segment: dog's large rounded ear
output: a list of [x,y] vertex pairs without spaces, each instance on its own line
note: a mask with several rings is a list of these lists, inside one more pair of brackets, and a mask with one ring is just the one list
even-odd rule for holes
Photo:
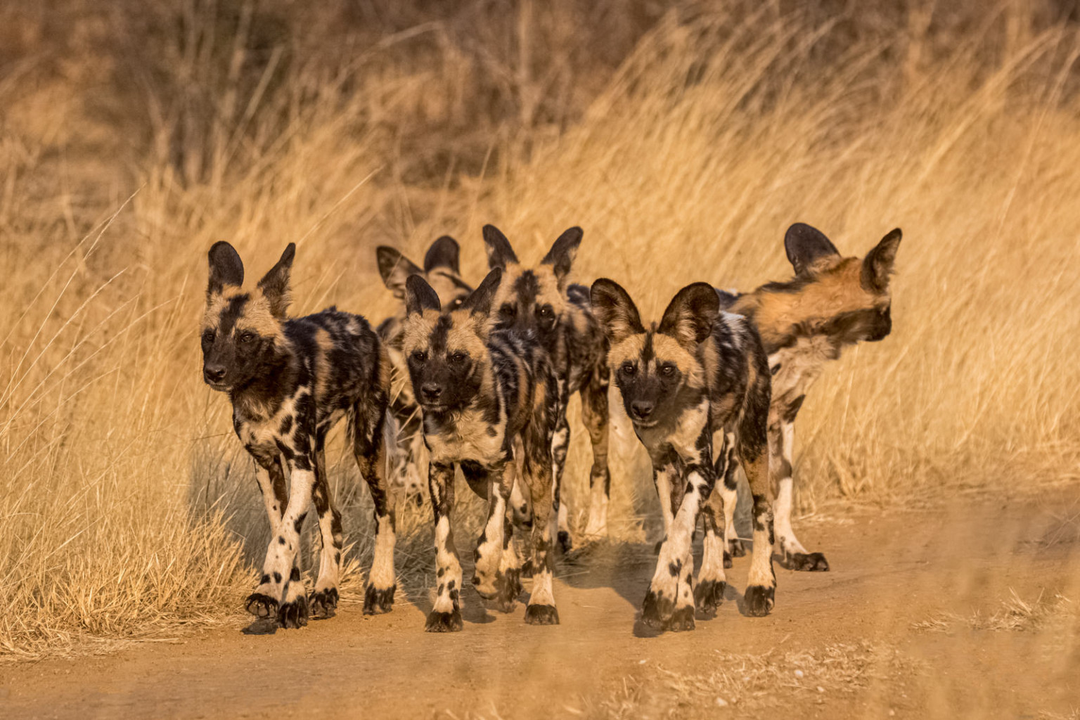
[[378,246],[376,252],[378,269],[385,285],[399,299],[404,299],[406,281],[410,275],[423,273],[421,269],[410,261],[395,248],[387,246]]
[[244,267],[240,256],[230,243],[223,241],[218,241],[208,251],[209,271],[209,279],[207,293],[208,297],[222,292],[225,286],[231,286],[238,287],[242,286],[244,277]]
[[407,315],[422,314],[427,310],[442,311],[438,295],[421,275],[413,274],[406,279],[405,301]]
[[784,239],[786,253],[789,261],[793,266],[796,274],[801,274],[807,271],[817,260],[830,255],[839,255],[839,252],[832,243],[822,232],[804,223],[795,223],[788,230]]
[[272,314],[279,318],[284,318],[291,299],[290,290],[290,273],[295,254],[295,243],[289,243],[276,265],[258,282],[258,287],[269,302]]
[[461,308],[469,311],[473,314],[486,318],[490,315],[494,295],[501,281],[503,271],[499,268],[494,268],[488,274],[483,281],[461,304]]
[[424,271],[429,272],[436,268],[447,268],[456,275],[460,275],[459,262],[460,248],[458,243],[452,236],[444,235],[432,243],[424,258]]
[[541,263],[552,265],[560,289],[564,289],[566,279],[569,274],[583,235],[582,229],[575,226],[565,231],[555,242]]
[[603,328],[609,340],[613,345],[633,335],[645,332],[638,310],[627,292],[615,282],[602,277],[593,283],[590,290],[590,300],[593,313]]
[[518,259],[505,235],[496,227],[490,224],[483,227],[483,237],[488,258],[489,268],[494,269],[498,268],[505,270],[508,265],[519,264]]
[[888,289],[889,277],[893,271],[896,256],[902,236],[901,229],[897,228],[886,235],[867,255],[864,259],[862,268],[861,283],[865,290],[875,293],[883,293]]
[[681,289],[669,304],[663,315],[657,331],[674,338],[685,347],[690,348],[704,341],[711,333],[720,311],[720,299],[715,289],[707,283],[695,283]]

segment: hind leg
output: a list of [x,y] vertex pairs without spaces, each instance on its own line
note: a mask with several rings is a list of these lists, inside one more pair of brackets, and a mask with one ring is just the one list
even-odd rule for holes
[[738,459],[735,449],[734,434],[724,432],[717,435],[713,442],[721,441],[713,446],[720,447],[716,460],[716,470],[717,486],[715,491],[721,496],[724,511],[723,516],[723,543],[725,568],[732,568],[732,557],[743,557],[746,553],[745,546],[737,534],[734,518],[738,502],[737,481]]
[[374,402],[371,408],[358,408],[350,426],[353,434],[353,452],[361,474],[367,482],[374,506],[375,534],[375,546],[372,566],[368,579],[363,610],[364,614],[379,614],[391,611],[396,589],[396,579],[394,569],[394,549],[396,542],[396,513],[385,474],[386,440],[383,430],[386,407]]
[[799,571],[829,571],[829,565],[823,553],[809,553],[795,536],[791,523],[791,515],[793,504],[793,477],[792,454],[794,434],[793,422],[778,420],[771,423],[769,428],[770,468],[777,480],[778,488],[775,506],[776,550],[782,565],[789,569]]
[[776,578],[772,565],[772,553],[774,534],[772,507],[773,501],[772,485],[768,476],[768,462],[764,447],[756,457],[744,447],[740,452],[753,499],[753,547],[745,597],[747,612],[754,617],[768,615],[775,603]]
[[556,530],[556,519],[552,502],[553,477],[549,454],[543,451],[543,444],[534,443],[525,447],[526,456],[522,465],[523,474],[532,496],[533,509],[532,546],[532,588],[526,609],[525,622],[534,625],[553,625],[560,623],[553,593],[554,554],[552,541]]
[[309,596],[309,603],[313,617],[318,618],[334,617],[339,597],[338,587],[340,576],[342,541],[341,513],[333,506],[325,463],[325,452],[320,438],[320,448],[317,452],[315,484],[312,493],[312,501],[318,517],[320,544],[320,557],[319,572],[313,593]]
[[593,463],[590,472],[590,497],[589,516],[585,531],[586,538],[596,539],[607,536],[607,514],[610,495],[611,478],[608,463],[609,418],[608,397],[609,371],[606,367],[595,370],[589,384],[581,390],[582,410],[582,420],[589,434],[593,453]]
[[724,535],[725,499],[719,491],[719,487],[715,487],[708,500],[703,504],[701,512],[704,528],[703,551],[702,561],[694,591],[695,606],[703,615],[712,616],[722,602],[726,587],[725,563],[729,561],[726,550]]

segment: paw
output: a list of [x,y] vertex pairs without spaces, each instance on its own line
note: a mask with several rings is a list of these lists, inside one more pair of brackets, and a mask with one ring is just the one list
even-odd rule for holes
[[261,619],[276,618],[278,614],[278,600],[264,594],[256,592],[250,595],[245,602],[245,609],[251,614]]
[[339,594],[337,588],[332,587],[314,592],[309,598],[309,603],[312,619],[328,619],[336,616],[336,608],[339,598]]
[[703,580],[698,583],[694,590],[695,605],[700,612],[707,616],[715,615],[717,608],[723,603],[723,596],[726,589],[726,582],[714,580]]
[[560,530],[557,535],[557,542],[559,547],[563,554],[569,553],[572,549],[573,545],[569,532],[564,530]]
[[762,617],[768,615],[774,605],[775,587],[769,587],[757,585],[752,585],[747,587],[744,597],[747,614],[756,617]]
[[309,616],[309,609],[306,595],[302,595],[295,600],[282,604],[278,610],[278,622],[281,627],[289,629],[292,628],[300,628],[307,625]]
[[370,584],[366,587],[363,614],[370,615],[389,613],[392,609],[396,587],[396,585],[386,588],[378,588]]
[[655,630],[663,630],[674,612],[674,604],[673,600],[663,596],[650,589],[647,593],[642,605],[641,621],[647,626]]
[[830,570],[829,565],[826,559],[822,553],[810,553],[806,554],[798,553],[793,553],[786,556],[786,564],[787,568],[794,571],[815,572],[826,572]]
[[527,605],[525,615],[525,623],[532,625],[559,625],[559,618],[557,608],[552,605],[535,604],[537,605]]
[[427,617],[425,627],[425,631],[439,633],[460,632],[463,628],[463,623],[459,608],[455,607],[452,612],[444,612],[432,611]]
[[735,539],[730,542],[730,554],[734,557],[744,557],[747,552],[744,542],[740,539]]
[[676,609],[666,624],[665,629],[677,632],[695,630],[694,607],[690,606],[687,606]]

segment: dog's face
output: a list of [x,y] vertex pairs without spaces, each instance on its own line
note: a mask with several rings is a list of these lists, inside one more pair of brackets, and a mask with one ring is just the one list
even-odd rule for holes
[[710,335],[719,313],[719,298],[712,287],[704,283],[696,283],[682,289],[669,304],[660,322],[646,329],[632,300],[622,287],[609,279],[599,279],[592,286],[590,295],[594,314],[604,328],[610,343],[609,358],[627,415],[638,429],[673,425],[683,412],[697,405],[706,389],[706,378],[697,347]]
[[797,303],[777,292],[772,302],[764,303],[756,318],[761,326],[768,327],[773,315],[784,313],[797,320],[803,316],[823,323],[828,334],[845,344],[867,341],[880,341],[890,334],[892,326],[889,282],[902,234],[898,228],[890,232],[863,259],[842,257],[835,247],[824,234],[806,224],[796,224],[789,229],[785,237],[785,249],[797,277],[786,285],[796,289]]
[[431,245],[425,256],[423,268],[416,265],[394,248],[387,246],[379,246],[376,251],[378,268],[385,285],[398,299],[405,300],[406,282],[410,275],[420,275],[437,294],[442,308],[449,310],[457,309],[474,289],[461,278],[459,264],[460,249],[457,241],[449,236],[442,236]]
[[204,381],[215,390],[228,391],[242,387],[260,374],[277,357],[279,344],[283,339],[283,327],[289,302],[289,275],[296,248],[290,243],[276,265],[249,292],[242,289],[244,274],[243,264],[235,249],[228,242],[217,242],[209,251],[209,280],[201,337]]
[[523,268],[505,235],[492,225],[486,225],[483,232],[490,268],[503,270],[502,279],[492,305],[493,319],[497,329],[510,330],[524,337],[536,338],[543,347],[550,347],[555,338],[559,321],[566,309],[566,287],[572,264],[582,237],[582,230],[574,226],[560,236],[537,267]]
[[486,344],[489,333],[489,317],[492,299],[501,274],[498,270],[490,272],[481,285],[454,310],[442,310],[438,295],[422,276],[412,275],[406,281],[406,315],[403,348],[416,399],[424,410],[435,413],[459,409],[469,404],[482,388],[488,356]]

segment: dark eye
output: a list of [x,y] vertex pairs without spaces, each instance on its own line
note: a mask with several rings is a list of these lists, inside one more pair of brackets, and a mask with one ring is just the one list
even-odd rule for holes
[[447,309],[452,311],[460,308],[463,303],[465,298],[457,298],[448,303]]
[[418,350],[412,353],[411,356],[412,360],[419,363],[422,363],[426,361],[428,357],[427,352]]
[[660,373],[666,377],[670,377],[674,375],[676,371],[675,365],[668,363],[664,363],[660,368]]
[[213,343],[215,339],[216,334],[214,330],[207,330],[202,333],[201,340],[203,348],[209,348]]
[[554,314],[553,309],[549,306],[543,306],[538,312],[540,318],[546,321],[550,321],[554,319]]
[[636,369],[633,363],[629,362],[626,362],[621,365],[620,372],[624,375],[630,376],[634,374]]
[[244,331],[239,335],[238,340],[240,344],[244,345],[248,345],[254,342],[257,337],[255,333],[250,331]]
[[464,362],[468,359],[468,354],[462,351],[458,351],[453,353],[450,358],[451,362],[456,364],[460,364]]

